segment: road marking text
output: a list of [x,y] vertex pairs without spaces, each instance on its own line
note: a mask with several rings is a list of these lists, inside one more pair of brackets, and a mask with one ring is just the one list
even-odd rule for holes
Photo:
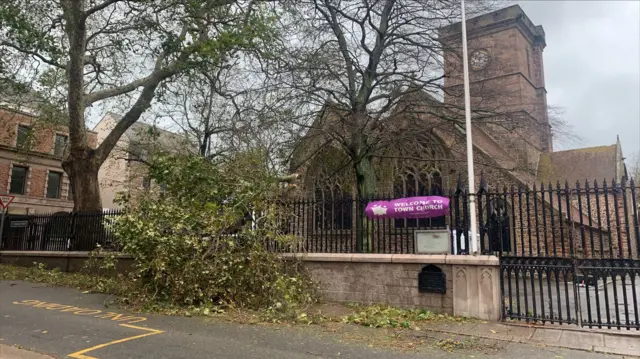
[[100,319],[109,319],[113,321],[131,324],[148,320],[144,317],[126,315],[113,312],[104,312],[101,310],[76,307],[77,306],[66,305],[35,300],[23,300],[19,302],[13,302],[13,304],[27,306],[66,313],[70,313],[75,315],[90,316]]
[[146,321],[146,317],[133,316],[112,312],[104,312],[100,310],[47,302],[36,300],[23,300],[12,304],[26,306],[76,315],[91,317],[99,319],[104,319],[117,322],[119,326],[142,331],[146,333],[115,340],[84,349],[68,355],[69,357],[79,359],[97,359],[99,358],[84,355],[92,351],[109,346],[163,333],[164,331],[132,325],[134,323]]

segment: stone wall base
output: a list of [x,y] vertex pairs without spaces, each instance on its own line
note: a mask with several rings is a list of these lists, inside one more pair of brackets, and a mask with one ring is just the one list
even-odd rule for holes
[[[302,260],[311,277],[319,286],[321,296],[324,300],[336,302],[391,305],[395,307],[423,309],[438,313],[496,321],[501,320],[501,301],[499,259],[493,256],[419,255],[389,254],[335,254],[311,253],[309,254],[285,254],[286,258]],[[89,252],[52,252],[0,251],[0,259],[2,263],[24,266],[32,266],[34,262],[43,263],[49,268],[58,268],[63,271],[72,272],[80,271],[89,256]],[[427,293],[418,291],[418,275],[426,265],[436,266],[445,274],[445,293]],[[126,272],[133,263],[132,258],[122,255],[119,261],[118,272]]]
[[[501,301],[499,259],[494,256],[417,255],[367,254],[329,254],[311,253],[288,255],[303,260],[311,276],[320,285],[320,294],[328,301],[370,304],[383,304],[398,307],[424,309],[439,313],[497,321],[501,320]],[[418,274],[426,265],[435,265],[446,275],[446,290],[445,294],[433,293],[423,293],[418,290]]]

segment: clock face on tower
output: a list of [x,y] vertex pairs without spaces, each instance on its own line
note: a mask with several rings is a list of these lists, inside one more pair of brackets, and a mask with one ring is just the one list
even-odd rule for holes
[[489,61],[490,57],[488,51],[484,50],[476,50],[471,54],[470,59],[470,65],[473,71],[474,70],[480,70],[484,69],[487,65]]

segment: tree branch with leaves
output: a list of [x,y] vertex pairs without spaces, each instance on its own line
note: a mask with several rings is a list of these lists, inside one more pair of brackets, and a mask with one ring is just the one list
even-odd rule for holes
[[[69,138],[69,150],[62,164],[70,179],[74,189],[74,208],[78,211],[101,211],[98,170],[125,131],[150,108],[165,82],[176,76],[197,71],[205,72],[224,62],[231,53],[264,46],[274,40],[276,33],[271,25],[273,21],[263,10],[261,1],[203,0],[190,1],[160,0],[125,1],[121,0],[7,0],[0,3],[0,22],[5,30],[0,33],[0,52],[9,56],[3,62],[1,77],[9,76],[12,61],[29,61],[31,70],[10,74],[18,80],[27,83],[34,79],[40,80],[35,90],[53,99],[64,96],[65,102],[62,110],[68,114]],[[88,146],[86,133],[86,112],[92,106],[110,107],[116,104],[129,104],[122,118],[95,150]],[[62,72],[63,76],[50,76]]]

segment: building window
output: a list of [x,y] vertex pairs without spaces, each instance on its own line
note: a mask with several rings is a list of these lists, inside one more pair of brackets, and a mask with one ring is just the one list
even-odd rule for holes
[[51,170],[48,174],[47,188],[46,197],[49,198],[60,198],[62,174],[57,172],[51,172]]
[[27,179],[28,168],[19,166],[13,166],[11,176],[10,189],[10,193],[15,194],[23,195],[25,194]]
[[144,190],[148,190],[150,189],[151,181],[150,177],[146,176],[142,178],[142,186]]
[[28,145],[30,141],[31,135],[31,128],[27,126],[21,125],[19,125],[18,128],[17,132],[16,147],[21,148],[26,148]]
[[54,154],[55,156],[62,157],[67,144],[67,136],[59,134],[55,134]]
[[[394,194],[395,198],[411,197],[418,196],[428,195],[427,191],[428,185],[428,178],[425,176],[416,176],[413,172],[408,172],[403,176],[399,177],[394,184]],[[397,219],[394,221],[396,227],[404,227],[413,228],[419,226],[418,219]]]
[[[435,171],[431,173],[431,184],[430,195],[435,196],[444,196],[443,183],[443,179],[439,171]],[[446,227],[446,220],[444,216],[440,216],[442,217],[437,217],[429,219],[429,223],[431,227]]]

